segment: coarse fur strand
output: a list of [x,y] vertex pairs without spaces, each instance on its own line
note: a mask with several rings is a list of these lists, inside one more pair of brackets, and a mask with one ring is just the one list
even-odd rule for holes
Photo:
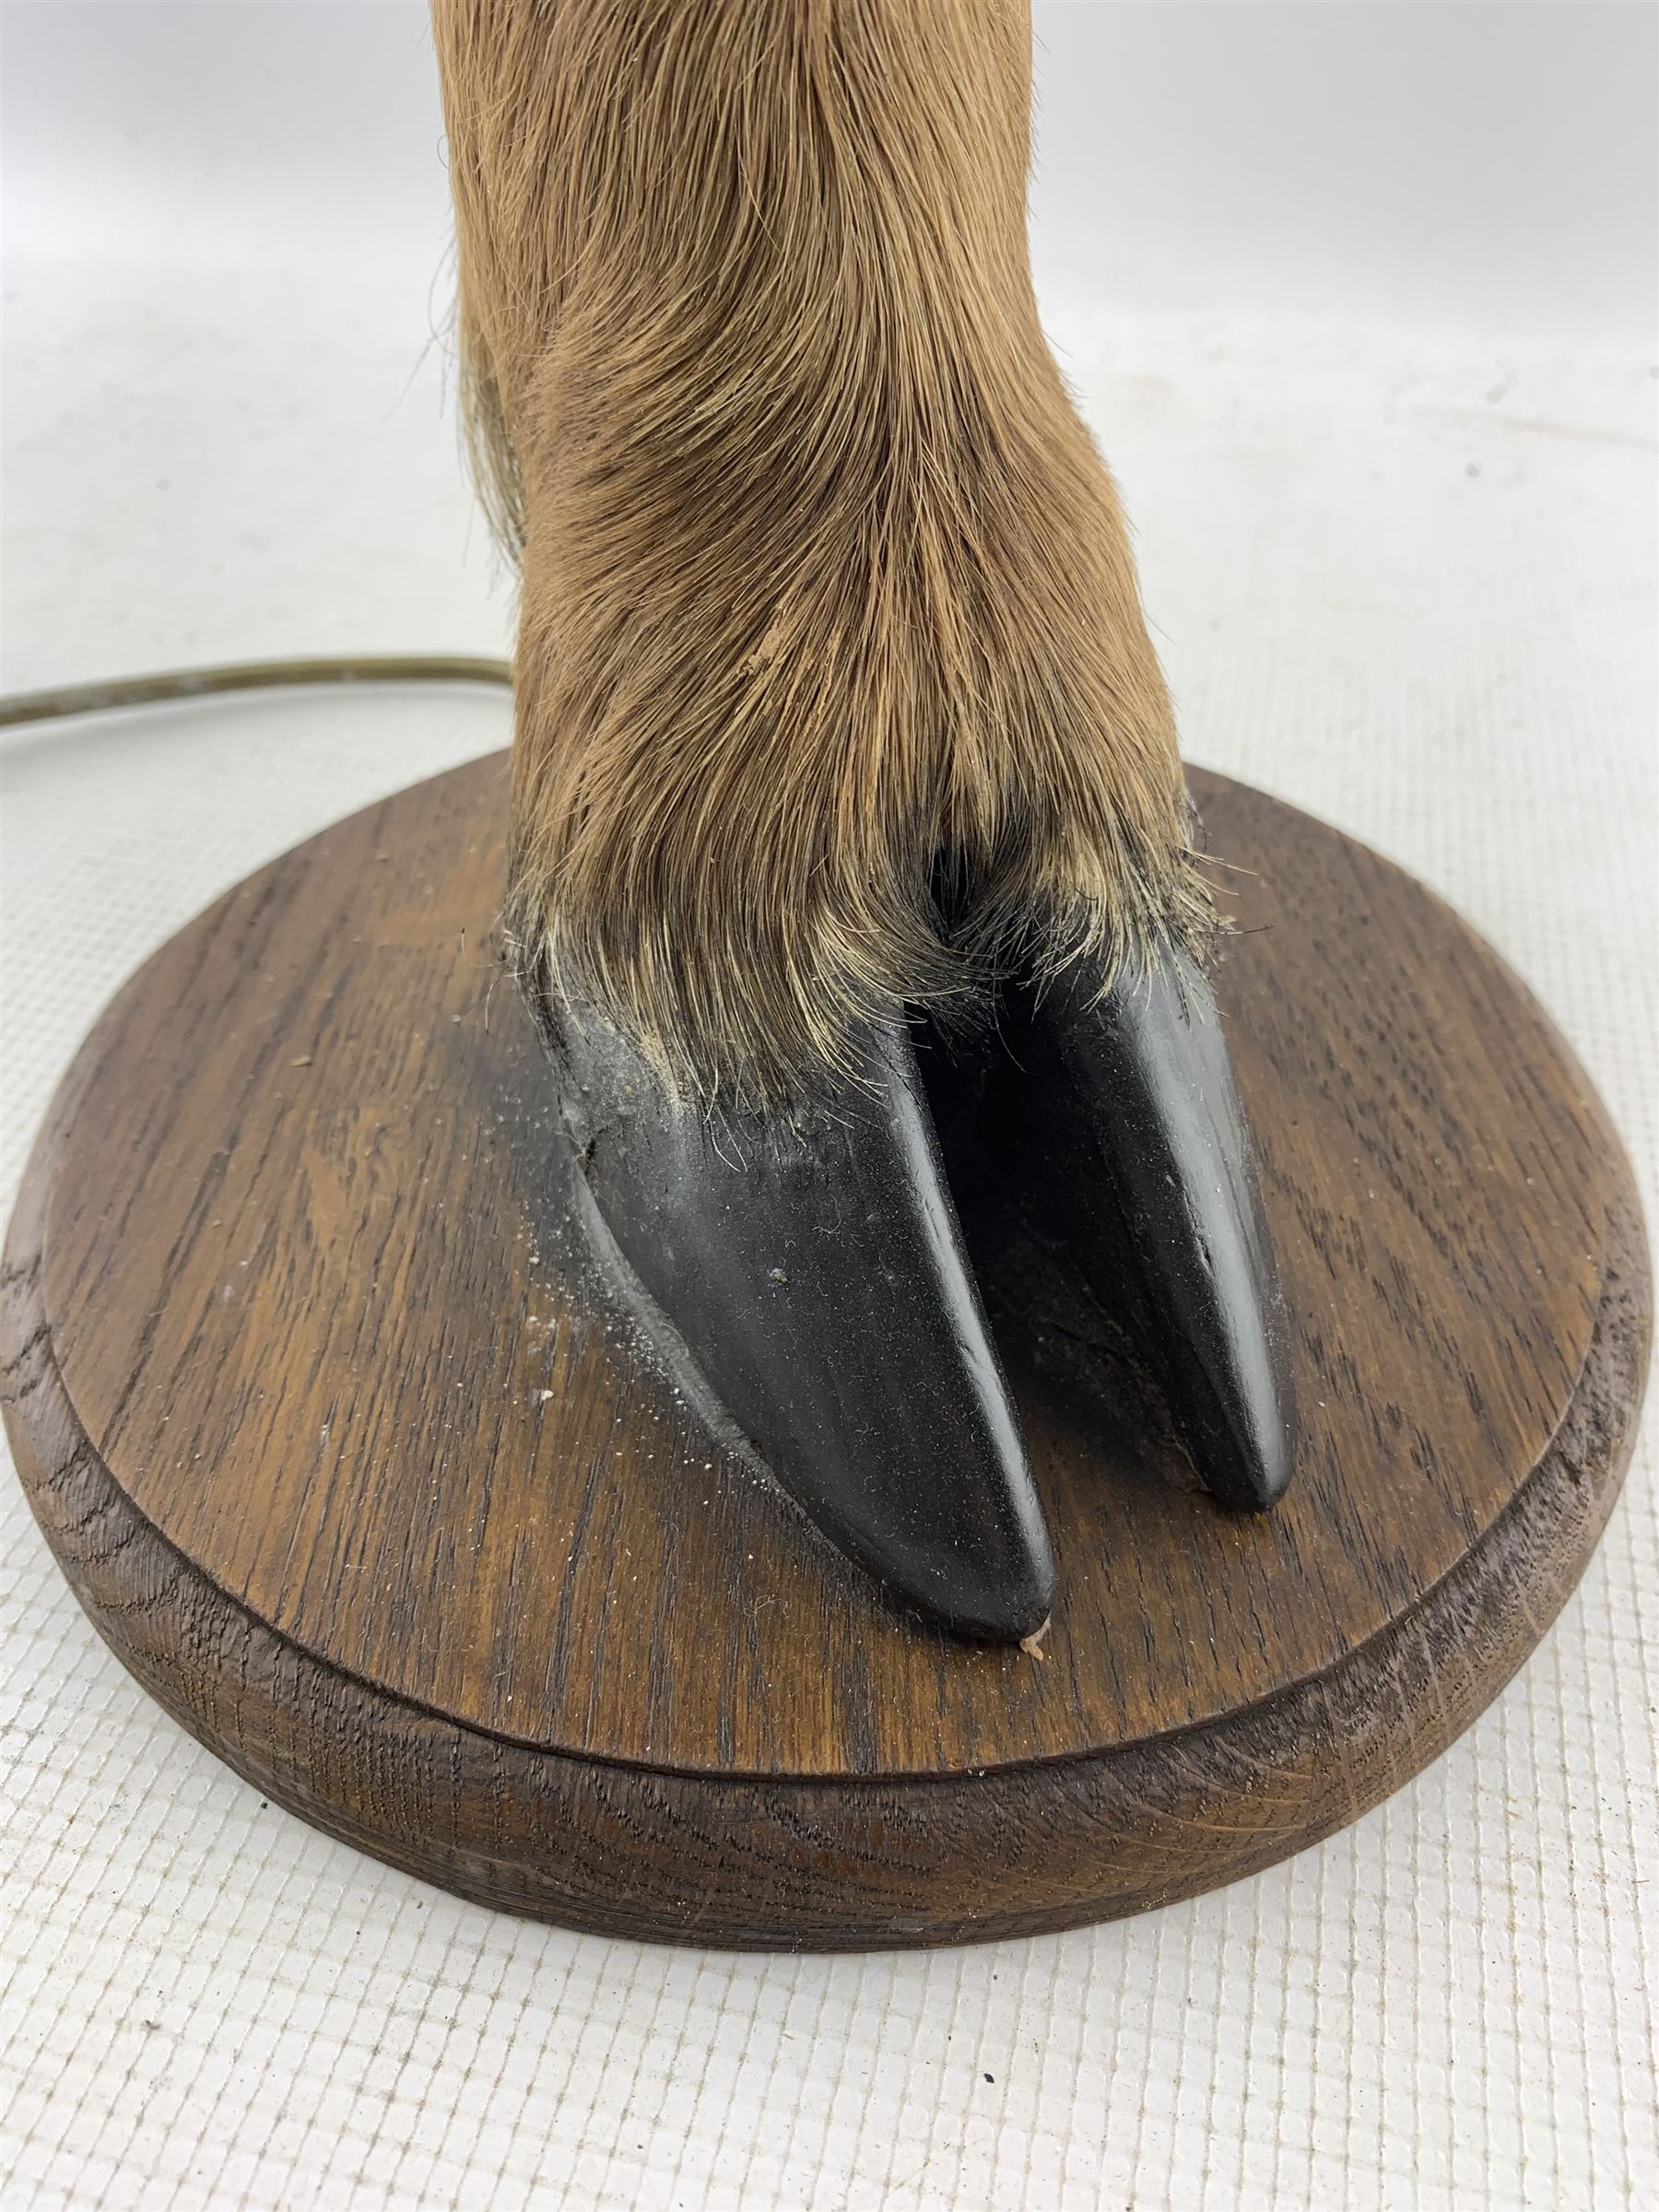
[[994,0],[433,0],[457,228],[465,422],[490,519],[521,567],[509,931],[531,991],[580,994],[615,1020],[677,1090],[764,1103],[849,1069],[862,1025],[920,1006],[948,1013],[1001,966],[1041,975],[1085,950],[1115,963],[1170,937],[1201,947],[1211,911],[1194,864],[1171,707],[1146,628],[1116,492],[1046,348],[1030,285],[1025,228],[1030,88],[1029,10]]

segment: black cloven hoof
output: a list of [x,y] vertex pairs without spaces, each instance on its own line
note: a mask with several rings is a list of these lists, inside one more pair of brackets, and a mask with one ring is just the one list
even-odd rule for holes
[[[636,1051],[590,1010],[544,1003],[539,1010],[598,1243],[694,1392],[725,1414],[829,1538],[912,1608],[959,1633],[1009,1642],[1036,1635],[1048,1618],[1055,1581],[1051,1551],[1013,1409],[965,1253],[909,1033],[898,1026],[869,1031],[861,1078],[833,1099],[771,1113],[706,1113],[674,1102]],[[1286,1321],[1249,1139],[1212,994],[1198,967],[1176,951],[1121,976],[1107,993],[1082,964],[1041,994],[1007,993],[1001,1029],[1015,1063],[1013,1138],[1064,1198],[1064,1235],[1097,1297],[1137,1321],[1194,1465],[1211,1493],[1230,1506],[1265,1509],[1286,1488],[1295,1447]]]
[[1253,1152],[1212,992],[1199,968],[1173,948],[1153,964],[1125,971],[1104,994],[1086,964],[1011,1008],[1007,1041],[1025,1072],[1018,1089],[1030,1140],[1048,1152],[1067,1196],[1069,1245],[1092,1289],[1107,1306],[1139,1311],[1171,1413],[1203,1483],[1224,1504],[1262,1511],[1280,1498],[1291,1475],[1296,1429],[1284,1302],[1261,1203]]
[[542,1007],[541,1024],[559,1069],[564,1115],[589,1197],[623,1262],[677,1337],[707,1388],[824,1534],[911,1606],[958,1633],[1011,1642],[1041,1631],[1051,1608],[1053,1564],[1017,1422],[961,1243],[909,1035],[898,1027],[870,1033],[862,1081],[832,1100],[772,1114],[705,1114],[670,1100],[648,1066],[610,1026],[582,1009]]

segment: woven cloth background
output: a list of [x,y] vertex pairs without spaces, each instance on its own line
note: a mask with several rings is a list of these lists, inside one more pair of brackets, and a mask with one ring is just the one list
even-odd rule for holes
[[[512,1922],[386,1871],[264,1802],[160,1714],[104,1650],[53,1565],[12,1478],[0,1483],[0,2202],[8,2207],[648,2207],[1301,2208],[1591,2206],[1659,2203],[1653,1994],[1659,1988],[1659,1524],[1651,1440],[1578,1595],[1514,1684],[1438,1765],[1348,1832],[1246,1885],[1133,1922],[1055,1938],[924,1956],[771,1959],[653,1949]],[[1610,1103],[1652,1197],[1659,1136],[1655,1066],[1654,362],[1638,343],[1331,315],[1104,309],[1086,288],[1053,282],[1044,303],[1138,524],[1146,584],[1194,759],[1258,782],[1369,841],[1427,878],[1495,942],[1544,998]],[[444,360],[395,272],[181,267],[41,253],[7,269],[6,687],[280,651],[503,649],[508,631],[441,413]],[[153,947],[247,869],[367,800],[504,741],[505,703],[488,694],[269,697],[15,734],[5,745],[4,1202],[54,1083],[100,1004]]]

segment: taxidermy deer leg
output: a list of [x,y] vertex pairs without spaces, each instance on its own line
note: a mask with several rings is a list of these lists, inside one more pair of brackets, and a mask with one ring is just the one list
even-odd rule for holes
[[1030,284],[1025,230],[1030,36],[1025,7],[977,0],[433,0],[459,235],[462,332],[475,462],[495,524],[522,566],[510,926],[597,1215],[720,1398],[826,1532],[914,1606],[966,1632],[1019,1638],[1046,1618],[1053,1572],[1022,1448],[947,1195],[905,1019],[917,1008],[965,1021],[1009,994],[1042,1074],[1030,1102],[1069,1149],[1085,1262],[1106,1291],[1133,1271],[1159,1318],[1177,1408],[1198,1471],[1222,1498],[1260,1506],[1283,1488],[1290,1447],[1282,1324],[1246,1137],[1202,966],[1209,934],[1168,699],[1147,633],[1115,492],[1045,347]]

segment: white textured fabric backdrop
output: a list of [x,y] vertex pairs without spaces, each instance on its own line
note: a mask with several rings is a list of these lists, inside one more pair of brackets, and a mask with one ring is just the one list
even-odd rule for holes
[[[492,1915],[383,1869],[266,1805],[162,1716],[105,1652],[56,1572],[9,1477],[1,1490],[0,2203],[9,2207],[776,2207],[1577,2208],[1657,2203],[1659,1538],[1650,1445],[1577,1596],[1519,1679],[1444,1759],[1345,1835],[1246,1885],[1134,1922],[1054,1938],[927,1956],[742,1959],[585,1938]],[[1653,1192],[1655,982],[1653,17],[1649,8],[1236,8],[1045,12],[1038,251],[1045,312],[1124,488],[1191,758],[1259,782],[1386,851],[1445,893],[1522,970],[1585,1059]],[[422,17],[397,5],[6,7],[5,686],[265,653],[505,647],[510,619],[458,475],[430,302],[442,300],[443,180]],[[237,877],[352,807],[504,740],[504,702],[463,692],[270,698],[13,734],[5,745],[4,1180],[6,1204],[52,1087],[100,1003],[144,955]]]

